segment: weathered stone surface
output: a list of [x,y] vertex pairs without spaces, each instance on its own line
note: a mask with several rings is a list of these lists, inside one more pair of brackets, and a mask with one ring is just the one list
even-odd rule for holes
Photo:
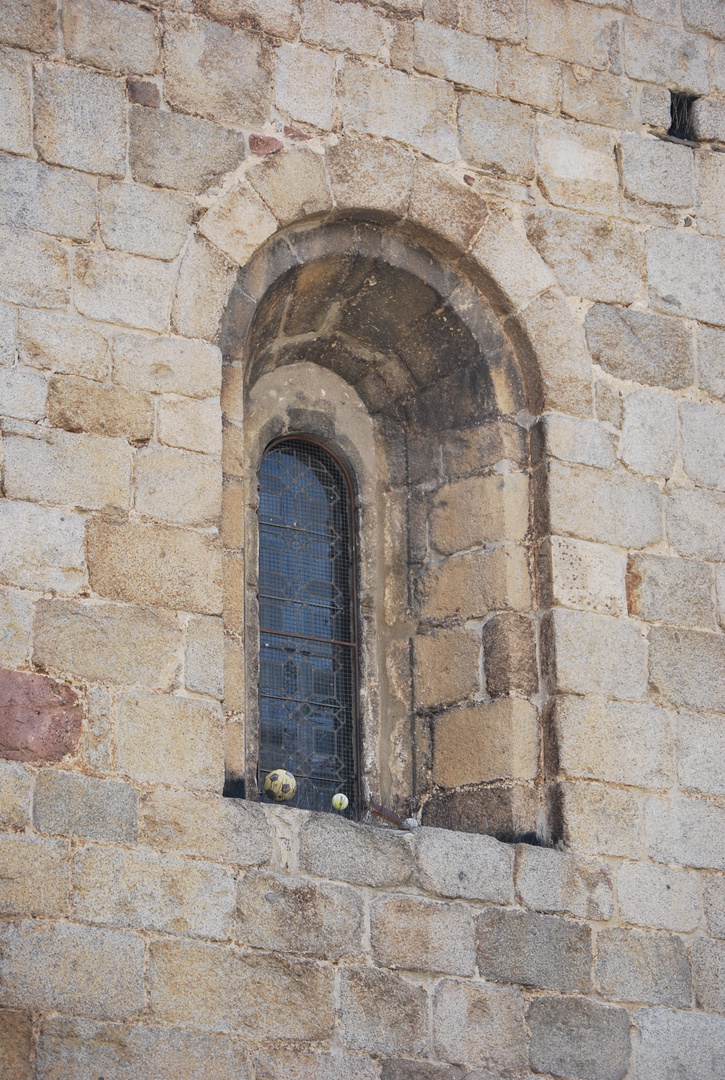
[[513,894],[513,852],[510,846],[502,844],[491,837],[457,833],[442,829],[424,828],[416,831],[416,857],[419,883],[424,889],[447,897],[486,900],[501,903],[511,902]]
[[674,754],[673,739],[667,712],[650,704],[609,701],[596,697],[563,696],[557,699],[555,719],[560,767],[568,777],[595,779],[638,787],[669,788],[674,778]]
[[549,617],[547,632],[553,647],[553,655],[549,658],[559,693],[597,694],[625,701],[644,700],[647,692],[647,643],[636,623],[591,613],[555,609]]
[[522,540],[528,528],[528,476],[524,473],[508,473],[501,475],[491,475],[483,478],[473,477],[443,486],[437,494],[431,514],[431,540],[441,554],[450,554],[479,546],[488,541],[503,540]]
[[195,398],[205,398],[220,393],[222,358],[218,348],[204,342],[170,337],[148,337],[141,335],[121,334],[114,341],[114,380],[122,385],[159,394],[172,393]]
[[77,321],[52,313],[25,309],[19,312],[18,339],[20,361],[27,365],[91,379],[104,379],[110,371],[110,350],[105,337],[99,332]]
[[583,331],[572,317],[565,300],[557,291],[547,291],[525,306],[517,315],[512,327],[524,355],[524,363],[531,368],[529,376],[533,398],[531,405],[536,411],[559,410],[573,414],[590,416],[592,412],[592,371]]
[[196,193],[202,192],[213,183],[216,177],[235,168],[245,157],[244,134],[197,117],[136,106],[132,106],[129,112],[129,160],[134,179],[140,182]]
[[548,0],[531,0],[529,11],[529,23],[528,48],[534,52],[598,70],[603,70],[618,63],[618,25],[609,13],[571,3],[566,0],[558,0],[553,4]]
[[131,448],[125,442],[83,434],[73,434],[51,429],[38,438],[11,437],[4,440],[5,466],[5,494],[11,498],[116,512],[128,509],[130,493]]
[[161,332],[168,329],[168,316],[172,289],[176,275],[176,268],[167,263],[118,252],[78,250],[75,259],[75,300],[78,310],[91,318]]
[[548,489],[551,532],[561,535],[572,535],[581,539],[630,548],[642,548],[657,542],[662,537],[662,496],[655,485],[622,471],[609,473],[580,466],[552,462],[548,469]]
[[385,41],[383,23],[377,12],[353,3],[332,4],[323,0],[305,0],[302,13],[301,36],[303,40],[338,51],[373,57],[377,56]]
[[641,1034],[636,1053],[637,1080],[657,1080],[678,1073],[683,1080],[718,1080],[725,1051],[725,1019],[694,1012],[680,1012],[661,1009],[642,1009],[634,1013],[633,1019]]
[[241,944],[257,948],[337,960],[344,956],[361,954],[364,922],[364,907],[362,894],[345,886],[313,883],[308,880],[277,876],[269,873],[252,871],[239,880],[237,890],[237,909],[236,938]]
[[76,750],[80,738],[82,725],[82,709],[75,692],[70,686],[35,673],[4,670],[0,673],[0,755],[4,758],[19,761],[58,761]]
[[458,1066],[454,1066],[422,1060],[388,1058],[382,1062],[381,1080],[459,1080],[464,1075],[462,1069]]
[[494,91],[494,71],[495,51],[491,43],[447,27],[428,22],[417,22],[415,26],[414,53],[414,68],[420,72],[490,93]]
[[313,1041],[329,1037],[333,1028],[332,972],[329,966],[305,959],[292,959],[261,953],[243,955],[229,946],[159,940],[151,944],[147,979],[149,1010],[152,1016],[168,1024],[181,1024],[192,1014],[197,1028],[238,1032],[248,1037]]
[[491,617],[484,625],[482,633],[484,670],[487,690],[492,699],[515,693],[531,697],[538,692],[539,677],[536,642],[536,628],[529,616],[512,613],[501,613]]
[[719,196],[725,179],[725,162],[720,153],[712,152],[699,157],[696,162],[697,182],[697,206],[698,224],[701,231],[721,236],[725,234],[725,209]]
[[565,537],[552,536],[542,545],[541,558],[545,588],[550,589],[552,604],[610,615],[622,615],[626,610],[627,603],[625,585],[626,564],[623,554],[609,546]]
[[715,99],[699,99],[692,103],[692,128],[695,138],[699,141],[724,143],[725,139],[725,109],[722,101]]
[[523,836],[532,837],[537,834],[540,810],[538,794],[529,783],[514,783],[503,787],[483,787],[479,786],[448,792],[439,792],[424,804],[422,812],[422,825],[459,831],[464,833],[487,834],[505,843],[519,842]]
[[221,552],[215,540],[194,532],[163,526],[144,525],[130,522],[116,524],[97,519],[89,527],[87,542],[90,581],[93,589],[102,596],[117,600],[175,608],[205,614],[220,614],[222,601]]
[[159,447],[150,447],[137,454],[135,466],[135,507],[138,512],[158,520],[184,525],[213,525],[218,521],[221,509],[222,491],[221,472],[218,463],[195,454],[184,453]]
[[677,772],[680,785],[685,790],[715,795],[725,795],[725,733],[721,717],[678,712],[676,719],[677,761]]
[[101,188],[99,224],[101,235],[107,247],[157,259],[170,260],[177,256],[186,238],[193,215],[193,208],[189,200],[181,194],[171,191],[157,191],[135,184],[114,183]]
[[461,154],[470,164],[490,171],[497,176],[530,179],[534,172],[534,135],[533,114],[528,107],[514,103],[470,94],[459,98],[458,117],[459,141]]
[[443,630],[430,635],[418,635],[413,639],[415,672],[415,699],[417,707],[425,709],[441,704],[446,705],[465,699],[480,689],[480,661],[481,645],[480,636],[474,632],[463,630]]
[[141,838],[145,844],[167,851],[186,853],[240,866],[260,865],[269,861],[272,849],[270,828],[262,808],[251,802],[195,793],[157,789],[142,796],[139,813]]
[[710,935],[720,939],[725,939],[725,877],[721,874],[704,875],[704,884],[703,893],[707,928]]
[[4,835],[0,837],[0,862],[3,868],[0,880],[0,911],[4,915],[16,914],[38,916],[64,915],[69,897],[69,845],[67,841],[46,840],[30,836]]
[[718,3],[713,0],[683,0],[682,8],[683,18],[686,25],[696,30],[700,30],[720,38],[725,38],[725,17]]
[[321,156],[310,151],[300,149],[292,153],[271,156],[248,174],[249,181],[282,225],[288,224],[302,216],[311,216],[332,208],[332,202]]
[[553,111],[558,104],[561,73],[560,65],[550,60],[535,56],[520,47],[503,46],[498,52],[497,90],[504,97],[548,111]]
[[624,39],[625,72],[632,78],[649,82],[662,83],[675,89],[692,93],[707,93],[709,86],[707,67],[707,42],[701,37],[676,31],[653,22],[627,21]]
[[620,911],[623,919],[636,925],[660,928],[670,930],[691,931],[698,925],[701,909],[697,875],[687,871],[641,863],[628,863],[620,865],[617,876],[617,888]]
[[439,903],[414,897],[392,896],[374,901],[371,907],[371,947],[374,960],[381,966],[388,968],[401,968],[413,971],[430,971],[462,975],[474,975],[475,969],[474,927],[472,914],[464,905]]
[[627,579],[629,612],[648,621],[673,623],[677,625],[715,629],[715,618],[712,596],[713,576],[712,567],[697,561],[644,555],[635,555],[628,562]]
[[620,927],[598,934],[597,976],[604,997],[620,1001],[635,1001],[647,1004],[687,1008],[691,1002],[692,993],[686,947],[682,938],[668,934],[640,932]]
[[565,783],[560,786],[566,834],[570,845],[576,850],[635,858],[639,857],[642,845],[641,836],[641,814],[638,800],[635,795],[617,788],[591,783]]
[[74,593],[85,581],[86,574],[84,542],[85,523],[79,514],[41,507],[28,502],[13,501],[9,498],[0,501],[0,581],[4,584],[39,590],[51,589],[58,594]]
[[622,166],[625,195],[649,203],[677,206],[692,206],[694,202],[693,152],[691,148],[653,138],[631,134],[622,136]]
[[411,77],[402,72],[347,63],[344,68],[338,94],[345,129],[390,138],[417,148],[434,159],[447,162],[452,161],[455,153],[455,134],[452,114],[454,102],[453,90],[447,83],[425,77]]
[[176,286],[176,292],[172,308],[172,326],[175,331],[187,337],[205,339],[217,343],[222,316],[238,270],[222,253],[200,238],[195,238],[185,253]]
[[222,199],[210,208],[200,223],[200,232],[218,248],[240,265],[245,265],[254,252],[279,228],[277,220],[259,196],[247,182],[243,181],[235,187]]
[[326,165],[336,205],[343,207],[356,207],[362,203],[367,207],[393,212],[401,212],[406,204],[412,180],[413,162],[411,153],[393,143],[374,140],[367,137],[351,135],[339,140],[336,146],[329,148],[326,154]]
[[[341,971],[341,1014],[343,1043],[352,1049],[363,1050],[382,1055],[417,1054],[422,1051],[428,1039],[427,994],[423,987],[414,986],[385,971],[373,968],[343,967]],[[390,1016],[395,1016],[395,1024],[390,1023]]]
[[530,1064],[536,1072],[550,1072],[557,1076],[576,1077],[586,1080],[623,1080],[628,1071],[631,1050],[629,1017],[626,1010],[609,1007],[583,998],[540,997],[533,1000],[529,1006],[528,1019],[531,1035]]
[[477,917],[477,957],[480,974],[484,977],[498,981],[555,990],[588,992],[591,986],[591,932],[589,927],[556,916],[532,914],[516,910],[490,908]]
[[496,608],[528,609],[530,605],[530,590],[528,569],[523,548],[519,546],[503,545],[492,550],[464,554],[430,566],[422,574],[418,587],[421,615],[433,619],[455,615],[465,618],[479,618]]
[[523,38],[525,23],[525,6],[522,0],[462,0],[461,21],[463,28],[471,33],[499,40],[516,42]]
[[78,240],[92,240],[96,218],[96,194],[94,185],[83,176],[26,159],[0,154],[0,221],[6,225],[30,229]]
[[42,668],[59,671],[69,671],[91,682],[116,682],[145,685],[151,688],[168,689],[174,679],[178,664],[178,651],[183,640],[175,622],[144,609],[111,604],[86,604],[69,601],[41,600],[35,607],[33,661]]
[[75,773],[45,770],[37,776],[33,805],[33,823],[39,831],[53,834],[88,837],[92,839],[131,843],[137,839],[137,794],[131,786],[116,781],[91,778]]
[[508,301],[511,310],[517,310],[548,289],[555,287],[557,283],[554,274],[534,248],[527,242],[505,214],[499,211],[491,211],[473,246],[473,254],[477,261],[491,276]]
[[32,785],[33,778],[31,773],[20,764],[0,760],[0,824],[3,829],[24,829],[29,822],[30,816]]
[[15,1010],[1,1010],[0,1015],[0,1068],[4,1074],[16,1080],[33,1080],[32,1053],[32,1021],[30,1016]]
[[542,117],[538,118],[536,143],[540,184],[549,201],[556,205],[612,213],[617,211],[619,193],[619,180],[614,153],[615,135],[607,129],[555,118]]
[[34,82],[35,144],[43,159],[49,162],[85,171],[120,177],[125,173],[126,143],[125,98],[122,80],[66,66],[46,64],[36,67]]
[[561,851],[522,844],[518,853],[516,875],[516,889],[521,900],[528,908],[541,912],[564,912],[584,919],[605,920],[611,918],[613,903],[611,872],[606,864]]
[[155,72],[157,62],[156,25],[152,13],[109,0],[73,0],[64,6],[63,21],[64,41],[68,57],[83,64],[111,72],[146,74]]
[[32,421],[36,421],[44,417],[46,408],[47,381],[43,376],[31,371],[17,368],[0,369],[0,409],[5,416]]
[[115,746],[116,724],[115,712],[111,696],[102,687],[92,687],[87,693],[87,723],[81,747],[83,759],[93,770],[110,771],[115,770]]
[[524,1068],[527,1062],[527,1037],[524,1021],[524,1000],[520,990],[477,982],[444,979],[436,987],[433,1005],[433,1023],[436,1054],[450,1062],[483,1065],[498,1070],[516,1070]]
[[187,627],[187,639],[185,655],[185,684],[188,689],[207,694],[220,699],[224,696],[224,628],[220,619],[207,617],[191,618]]
[[32,145],[31,134],[31,72],[27,56],[8,48],[0,47],[0,91],[2,103],[0,107],[0,147],[12,153],[27,154],[31,152]]
[[531,779],[536,776],[538,767],[539,730],[536,709],[531,703],[517,698],[500,698],[496,701],[477,704],[470,708],[451,709],[435,719],[433,734],[433,775],[436,783],[449,787],[497,779]]
[[17,320],[16,309],[10,305],[0,304],[0,364],[10,367],[14,365],[16,358],[16,340],[17,336],[16,329]]
[[515,464],[522,463],[526,460],[523,429],[514,423],[482,423],[472,428],[452,433],[446,437],[443,447],[443,474],[449,477],[484,471],[489,467],[503,461],[509,461]]
[[689,402],[682,402],[680,409],[683,464],[687,473],[700,486],[725,490],[725,410],[721,407],[713,404]]
[[45,1020],[39,1039],[37,1051],[38,1080],[54,1080],[61,1076],[74,1080],[103,1076],[107,1080],[130,1080],[139,1074],[148,1073],[156,1080],[251,1080],[250,1066],[243,1044],[233,1036],[137,1025],[100,1023],[80,1018],[53,1017]]
[[725,239],[663,229],[653,229],[647,235],[647,276],[651,301],[654,307],[661,311],[725,326],[725,296],[720,286],[725,265]]
[[725,498],[718,493],[689,489],[675,489],[667,501],[666,508],[667,529],[670,542],[679,554],[717,561],[725,561],[725,543],[723,539],[725,527]]
[[704,800],[676,798],[669,801],[652,798],[646,803],[646,829],[649,852],[657,861],[704,868],[725,869],[725,810],[720,806]]
[[327,130],[332,127],[334,102],[333,95],[335,68],[334,59],[322,51],[310,49],[303,46],[282,44],[277,55],[275,78],[275,97],[278,107],[293,120],[300,121]]
[[[577,65],[570,69],[564,68],[562,92],[562,113],[583,122],[622,129],[630,129],[635,124],[635,102],[632,84],[609,72],[594,71]],[[667,105],[665,126],[669,126],[669,100]]]
[[367,1055],[349,1054],[339,1048],[332,1052],[302,1050],[294,1046],[289,1049],[270,1046],[269,1050],[258,1048],[255,1054],[256,1078],[260,1080],[284,1080],[285,1076],[294,1075],[297,1080],[378,1080],[379,1075],[377,1063]]
[[725,942],[700,939],[692,942],[689,952],[696,1006],[710,1012],[725,1013]]
[[615,456],[611,438],[606,430],[600,424],[592,420],[572,417],[550,412],[541,419],[541,431],[545,452],[562,460],[608,469],[614,464]]
[[158,414],[158,435],[160,442],[172,446],[207,454],[220,454],[222,447],[222,418],[219,402],[215,399],[204,401],[183,399],[172,401],[167,400],[159,403]]
[[65,306],[68,302],[70,293],[70,279],[67,250],[55,240],[31,232],[0,226],[0,299],[36,307],[56,308]]
[[4,1004],[29,1008],[36,1012],[53,1011],[72,1013],[77,1012],[104,1019],[122,1019],[139,1012],[143,1006],[143,941],[137,935],[74,925],[69,923],[20,920],[0,927],[2,987],[0,998]]
[[531,242],[554,272],[559,283],[566,293],[609,303],[631,304],[640,288],[644,270],[644,247],[641,235],[629,225],[615,220],[571,213],[567,211],[542,210],[534,213],[526,221],[527,233]]
[[150,440],[153,432],[154,418],[153,400],[146,395],[120,387],[99,386],[88,380],[69,376],[53,376],[49,382],[48,389],[47,416],[53,426],[73,432],[83,432],[115,438],[124,438],[133,443],[142,443]]
[[413,851],[410,836],[389,830],[357,824],[329,815],[311,814],[302,826],[300,837],[300,869],[315,875],[375,887],[387,887],[408,883],[413,873]]
[[725,675],[722,669],[725,647],[719,636],[694,630],[678,629],[662,626],[654,626],[650,632],[650,684],[653,690],[672,704],[725,712]]
[[219,791],[223,783],[223,730],[221,709],[217,703],[192,698],[136,692],[123,695],[118,701],[118,761],[120,770],[139,779],[186,785],[190,787]]
[[231,936],[234,907],[234,879],[230,872],[199,860],[182,859],[91,844],[74,853],[72,884],[72,914],[77,920],[124,929],[137,928],[186,937],[225,940]]
[[669,477],[674,469],[677,449],[677,402],[671,395],[651,389],[643,389],[625,397],[621,448],[622,460],[634,470],[647,475]]

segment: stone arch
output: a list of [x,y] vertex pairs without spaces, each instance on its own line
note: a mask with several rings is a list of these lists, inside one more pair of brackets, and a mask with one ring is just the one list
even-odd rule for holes
[[[368,632],[364,639],[366,773],[364,788],[405,813],[422,811],[424,822],[512,837],[524,835],[551,838],[544,757],[547,688],[539,670],[537,594],[546,591],[535,581],[536,552],[546,528],[545,497],[540,490],[535,514],[527,501],[533,473],[528,433],[535,415],[552,407],[583,416],[591,413],[591,368],[582,333],[546,265],[514,223],[444,171],[377,139],[342,140],[323,154],[306,148],[277,153],[235,178],[199,224],[201,233],[241,267],[225,312],[220,342],[225,359],[223,406],[225,417],[225,541],[231,578],[246,581],[246,598],[230,584],[227,626],[239,647],[254,640],[254,465],[269,438],[289,429],[327,435],[333,447],[358,465],[355,474],[368,493],[362,504],[361,530],[386,550],[383,579],[369,562],[361,567],[371,589],[361,591]],[[229,773],[255,789],[253,693],[229,702]],[[368,463],[339,421],[347,394],[373,419],[375,452]],[[311,364],[328,371],[329,397],[320,408],[289,373]],[[448,673],[465,656],[468,669],[450,691],[439,689],[445,652]],[[484,639],[483,679],[472,684],[473,652]],[[247,648],[246,685],[254,687],[254,647]],[[263,386],[278,403],[266,413],[258,397]],[[384,483],[374,493],[371,462]],[[480,510],[478,524],[470,521],[473,504]]]

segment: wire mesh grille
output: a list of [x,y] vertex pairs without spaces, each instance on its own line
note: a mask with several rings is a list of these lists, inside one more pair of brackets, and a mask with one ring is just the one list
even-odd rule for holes
[[274,444],[264,455],[259,475],[260,741],[259,768],[261,782],[268,771],[283,767],[295,775],[298,789],[290,804],[308,809],[331,810],[332,795],[342,791],[349,799],[348,815],[355,813],[356,779],[356,647],[353,602],[354,567],[351,493],[347,478],[335,459],[318,444],[293,437]]

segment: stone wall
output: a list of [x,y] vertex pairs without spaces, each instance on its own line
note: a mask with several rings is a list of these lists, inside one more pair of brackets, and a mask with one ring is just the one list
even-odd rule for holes
[[[380,5],[319,0],[188,0],[140,5],[111,0],[7,0],[0,9],[0,827],[0,1072],[13,1080],[312,1080],[488,1080],[539,1075],[577,1080],[720,1080],[725,1052],[725,206],[725,10],[720,0],[388,0]],[[376,478],[380,547],[368,550],[371,677],[364,783],[430,823],[409,832],[222,797],[225,773],[248,775],[255,665],[252,435],[264,433],[263,378],[320,369],[319,387],[343,380],[378,433],[360,463]],[[342,284],[321,256],[352,252],[396,269],[387,318],[400,326],[423,294],[419,286],[395,309],[410,274],[442,297],[449,335],[372,341],[347,321],[364,348],[331,362],[311,313],[320,295],[333,306]],[[694,97],[691,144],[666,140],[671,90]],[[468,340],[465,384],[437,384],[426,412],[424,366],[449,354],[452,377]],[[287,355],[290,305],[303,295],[305,351]],[[368,311],[373,335],[385,310],[379,295]],[[484,831],[544,842],[504,844]]]

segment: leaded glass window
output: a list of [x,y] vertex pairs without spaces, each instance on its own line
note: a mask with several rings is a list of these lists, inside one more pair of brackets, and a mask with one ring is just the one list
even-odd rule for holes
[[259,788],[268,772],[282,768],[294,773],[298,789],[290,805],[329,812],[333,794],[342,791],[349,799],[348,815],[356,813],[357,677],[353,501],[350,483],[344,469],[328,451],[313,441],[294,437],[276,441],[266,451],[259,471],[259,507],[260,727]]

